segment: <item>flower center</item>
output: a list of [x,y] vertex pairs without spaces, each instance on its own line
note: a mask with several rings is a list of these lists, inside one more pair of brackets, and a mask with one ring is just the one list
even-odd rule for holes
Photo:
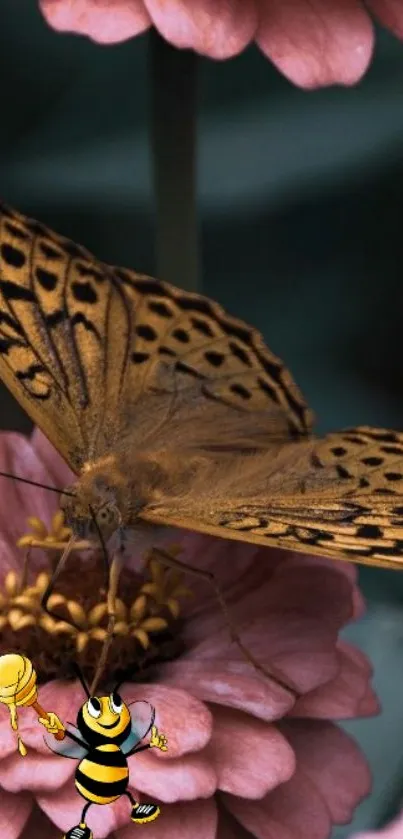
[[[58,579],[47,607],[59,617],[52,617],[41,607],[41,599],[52,575],[52,551],[54,560],[56,545],[57,555],[70,536],[70,531],[64,527],[61,513],[56,513],[49,531],[39,519],[30,518],[32,533],[21,538],[18,544],[27,548],[42,547],[48,551],[48,568],[39,572],[31,584],[27,584],[27,568],[21,574],[11,571],[6,575],[0,595],[0,654],[8,652],[21,652],[32,661],[40,683],[55,678],[67,678],[75,675],[73,664],[78,663],[84,676],[91,680],[105,640],[108,620],[104,569],[101,558],[95,554],[88,557],[75,553],[70,559],[69,566]],[[119,586],[122,597],[117,599],[117,617],[102,683],[107,686],[118,678],[130,677],[130,681],[151,679],[158,663],[178,657],[183,648],[180,636],[181,621],[179,599],[192,593],[182,584],[182,575],[175,570],[163,567],[150,553],[145,559],[144,572],[140,574],[126,568],[122,572]],[[174,545],[169,551],[174,556],[179,553],[178,547]]]

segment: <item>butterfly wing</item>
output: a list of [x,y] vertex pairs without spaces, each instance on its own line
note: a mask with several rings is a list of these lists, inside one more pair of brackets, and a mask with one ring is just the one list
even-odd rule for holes
[[403,434],[395,431],[360,427],[329,435],[322,439],[302,440],[250,456],[233,452],[223,468],[219,457],[211,460],[211,472],[204,473],[202,482],[184,496],[160,501],[150,505],[141,515],[149,522],[170,524],[233,539],[374,565],[403,568]]
[[[111,450],[118,441],[129,438],[132,451],[138,449],[163,425],[176,418],[177,424],[214,416],[212,435],[216,444],[225,443],[232,428],[230,417],[248,417],[249,436],[267,441],[268,436],[281,439],[308,434],[312,418],[299,391],[284,365],[266,348],[259,333],[231,317],[212,301],[129,271],[113,268],[96,260],[88,251],[2,205],[0,209],[0,377],[36,424],[42,429],[76,473],[80,471],[84,463]],[[239,439],[249,446],[244,430]]]
[[155,709],[151,704],[144,700],[138,700],[129,705],[132,724],[130,733],[120,748],[124,754],[128,754],[148,733],[154,723],[155,717]]
[[[62,740],[58,740],[51,734],[44,734],[44,740],[49,749],[58,755],[78,760],[82,760],[87,754],[91,746],[82,746],[66,734],[65,738]],[[67,723],[66,730],[67,732],[71,732],[73,736],[78,738],[83,743],[83,738],[77,727],[70,723]]]
[[403,448],[401,434],[379,430],[358,429],[317,441],[309,439],[312,417],[286,367],[266,348],[258,332],[230,317],[214,302],[140,275],[100,263],[84,249],[6,207],[0,208],[0,377],[77,473],[85,463],[125,443],[127,451],[136,454],[152,441],[170,450],[177,462],[197,456],[204,467],[175,496],[175,487],[145,508],[143,519],[254,542],[373,563],[400,564],[402,539],[399,496],[400,465]]

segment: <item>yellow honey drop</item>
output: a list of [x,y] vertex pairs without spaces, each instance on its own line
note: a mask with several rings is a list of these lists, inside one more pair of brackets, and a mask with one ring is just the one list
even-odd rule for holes
[[14,731],[18,731],[18,724],[17,709],[15,704],[11,704],[9,707],[10,713],[10,718],[11,726]]
[[19,736],[18,737],[18,750],[22,757],[27,755],[27,750],[24,744]]

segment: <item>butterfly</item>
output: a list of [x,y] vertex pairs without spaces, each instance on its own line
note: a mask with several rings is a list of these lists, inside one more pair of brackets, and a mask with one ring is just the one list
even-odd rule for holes
[[[286,367],[265,345],[260,334],[207,298],[175,288],[164,282],[98,261],[85,249],[3,205],[0,209],[0,378],[77,474],[77,482],[62,495],[62,506],[74,539],[102,540],[112,546],[108,608],[113,627],[114,601],[129,534],[142,535],[151,542],[161,526],[178,527],[226,538],[366,564],[403,568],[403,433],[364,426],[317,437],[312,434],[313,416]],[[69,552],[59,562],[59,572]]]

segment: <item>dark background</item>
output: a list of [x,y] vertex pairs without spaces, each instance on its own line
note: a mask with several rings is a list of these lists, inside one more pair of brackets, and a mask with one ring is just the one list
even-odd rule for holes
[[[233,61],[218,63],[199,59],[199,206],[201,226],[202,289],[239,316],[259,327],[273,350],[286,360],[318,417],[320,431],[361,423],[403,428],[403,279],[403,45],[379,32],[375,60],[363,83],[352,89],[337,88],[307,93],[292,87],[253,47]],[[0,7],[0,190],[3,200],[89,247],[102,259],[154,274],[155,229],[148,125],[150,94],[147,36],[113,47],[102,47],[78,37],[55,34],[43,22],[35,4],[2,0]],[[378,720],[348,725],[369,756],[375,777],[374,795],[360,809],[353,825],[358,828],[383,822],[403,798],[403,760],[396,746],[403,734],[403,579],[396,573],[364,569],[360,577],[370,605],[366,619],[347,633],[372,656],[385,713]],[[27,430],[30,424],[3,387],[0,391],[0,427]],[[172,193],[173,206],[182,199],[180,187]],[[334,833],[338,839],[349,833],[342,828]]]

